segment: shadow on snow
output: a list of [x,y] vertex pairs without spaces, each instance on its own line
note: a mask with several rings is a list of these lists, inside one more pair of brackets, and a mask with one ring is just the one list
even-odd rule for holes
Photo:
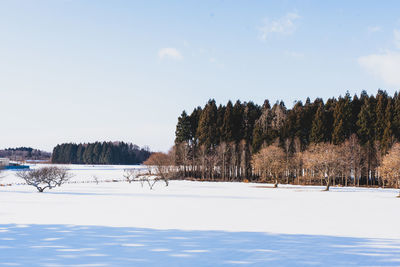
[[161,230],[133,228],[90,226],[56,225],[8,225],[0,225],[0,266],[144,266],[235,266],[240,265],[265,266],[400,266],[400,240],[395,240],[303,235],[275,234],[248,232],[200,231]]

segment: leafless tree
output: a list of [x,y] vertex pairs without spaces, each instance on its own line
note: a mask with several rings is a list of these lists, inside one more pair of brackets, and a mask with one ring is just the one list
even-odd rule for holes
[[173,178],[175,177],[176,169],[174,165],[174,159],[173,154],[171,151],[168,153],[164,153],[160,152],[154,153],[144,162],[144,165],[148,166],[149,169],[154,168],[156,175],[158,179],[156,180],[163,180],[168,187],[169,183],[169,179]]
[[97,185],[99,184],[99,180],[97,176],[95,176],[94,174],[93,179]]
[[[389,153],[384,156],[382,160],[382,163],[379,169],[381,173],[384,180],[383,183],[387,182],[388,183],[399,188],[400,184],[400,144],[396,142],[389,151]],[[400,197],[400,194],[397,196]]]
[[325,191],[329,191],[330,186],[332,178],[334,178],[337,172],[341,166],[340,161],[340,154],[337,146],[329,143],[318,143],[310,146],[308,150],[303,154],[303,160],[306,168],[313,170],[325,179],[326,185]]
[[53,166],[51,167],[43,167],[38,169],[30,170],[25,170],[17,172],[17,176],[25,180],[26,184],[33,186],[40,192],[42,192],[46,189],[51,189],[55,187],[60,186],[68,181],[72,176],[67,169]]
[[191,163],[189,159],[190,159],[190,146],[188,142],[182,142],[182,143],[175,145],[175,150],[174,148],[175,154],[175,162],[179,167],[181,173],[183,177],[188,177],[189,171],[189,166]]
[[274,181],[274,187],[278,187],[279,180],[283,175],[285,171],[285,153],[281,148],[276,145],[273,145],[262,148],[257,154],[253,155],[252,163],[255,170],[264,178],[271,177]]
[[138,178],[140,174],[140,170],[136,169],[125,169],[124,172],[123,176],[128,183],[130,183],[134,181]]

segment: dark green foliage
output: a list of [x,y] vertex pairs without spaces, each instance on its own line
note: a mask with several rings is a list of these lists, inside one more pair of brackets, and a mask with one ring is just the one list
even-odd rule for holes
[[382,140],[385,128],[386,128],[386,120],[385,115],[386,111],[386,107],[388,100],[388,96],[386,92],[381,90],[379,90],[377,96],[376,95],[375,116],[375,139],[378,140]]
[[358,113],[358,118],[357,125],[359,129],[358,130],[358,135],[360,142],[362,145],[366,144],[371,145],[374,141],[375,134],[375,130],[374,126],[376,125],[375,120],[375,115],[373,103],[373,98],[368,97],[364,97],[363,99],[363,103],[359,115]]
[[208,104],[206,105],[204,109],[201,113],[198,124],[197,133],[198,140],[200,145],[204,145],[207,149],[216,144],[217,140],[217,131],[216,127],[217,117],[217,109],[216,105],[215,100],[209,100]]
[[233,110],[233,106],[231,101],[229,101],[226,106],[225,112],[224,113],[223,120],[220,131],[221,139],[222,140],[228,143],[233,141],[234,139],[234,126],[235,124]]
[[343,143],[347,139],[349,138],[352,132],[352,115],[351,98],[348,92],[344,98],[340,97],[339,98],[334,108],[333,115],[333,126],[332,139],[332,143],[336,145]]
[[[220,179],[225,180],[252,179],[256,175],[252,172],[251,159],[262,147],[277,144],[286,152],[286,162],[294,157],[295,153],[304,151],[312,144],[323,142],[347,146],[351,143],[351,147],[355,152],[350,153],[359,166],[353,166],[358,184],[374,185],[378,184],[377,173],[377,168],[382,157],[396,141],[400,141],[400,97],[397,92],[393,97],[389,97],[385,91],[379,90],[376,96],[369,96],[364,90],[359,96],[346,93],[344,97],[330,98],[325,102],[319,97],[312,102],[308,97],[305,102],[297,101],[291,109],[287,109],[282,101],[275,103],[272,107],[267,99],[261,107],[251,102],[236,101],[234,105],[230,100],[226,105],[217,106],[215,100],[209,100],[203,109],[199,106],[189,115],[184,112],[178,119],[175,142],[175,153],[179,162],[184,165],[184,175],[199,178]],[[105,162],[115,159],[115,151],[108,147],[100,158]],[[287,172],[287,177],[296,177],[301,176],[301,161],[299,169]],[[341,175],[340,179],[351,176],[348,168]],[[77,153],[77,158],[82,157],[98,153]],[[87,158],[87,162],[92,162],[94,158]],[[67,156],[70,161],[74,157]]]
[[[202,144],[208,149],[213,148],[222,143],[237,145],[243,141],[250,146],[252,153],[258,152],[262,145],[270,145],[278,139],[282,147],[287,140],[299,140],[302,151],[311,143],[328,142],[335,144],[341,144],[353,134],[357,134],[362,145],[368,144],[371,148],[377,142],[385,152],[395,140],[400,140],[400,97],[397,92],[392,99],[385,91],[379,90],[376,97],[370,96],[363,90],[360,96],[355,95],[351,97],[347,92],[344,97],[328,99],[324,105],[323,99],[317,98],[313,103],[308,97],[303,105],[302,101],[297,101],[291,110],[286,108],[283,102],[278,102],[271,108],[268,99],[261,107],[251,102],[244,102],[236,101],[234,105],[230,100],[225,106],[221,105],[217,108],[215,100],[209,100],[203,109],[199,106],[189,115],[184,112],[178,119],[175,143],[179,144],[183,142],[193,143],[195,147]],[[90,162],[93,159],[87,158],[86,161]]]
[[191,131],[191,124],[190,117],[188,117],[186,112],[184,110],[181,115],[178,119],[178,123],[176,127],[175,136],[176,136],[175,141],[176,144],[191,140],[192,136]]
[[151,154],[147,149],[141,149],[135,145],[122,142],[94,142],[96,143],[80,144],[67,143],[58,145],[53,149],[52,159],[52,163],[77,164],[139,164],[146,160]]
[[315,143],[325,142],[327,139],[326,118],[325,109],[323,103],[320,103],[316,112],[313,119],[311,133],[310,138],[310,142]]
[[393,131],[393,122],[392,124],[393,118],[393,108],[392,99],[390,98],[389,97],[385,111],[384,122],[384,129],[381,144],[381,151],[382,155],[387,153],[392,145],[394,140]]

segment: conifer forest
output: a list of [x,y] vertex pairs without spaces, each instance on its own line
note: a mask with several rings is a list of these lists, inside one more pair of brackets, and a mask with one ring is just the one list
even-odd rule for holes
[[230,101],[225,105],[217,106],[215,100],[209,100],[204,107],[196,107],[190,115],[183,111],[178,119],[175,135],[175,145],[172,153],[182,176],[205,180],[274,182],[275,186],[281,183],[326,185],[328,190],[330,185],[381,186],[396,186],[399,182],[398,164],[399,158],[396,153],[399,148],[396,143],[400,140],[400,95],[396,92],[393,97],[380,90],[374,95],[369,95],[364,91],[359,95],[352,96],[348,93],[337,98],[322,99],[318,98],[312,101],[308,97],[305,102],[297,101],[292,108],[287,108],[283,102],[270,103],[267,99],[262,106],[250,102]]
[[150,155],[149,149],[140,148],[136,145],[122,142],[96,142],[94,143],[77,144],[71,143],[58,144],[53,150],[52,157],[52,163],[73,164],[139,164],[147,160]]

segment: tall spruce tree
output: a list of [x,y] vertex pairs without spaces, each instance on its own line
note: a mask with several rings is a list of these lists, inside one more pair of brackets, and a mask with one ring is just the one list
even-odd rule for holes
[[233,106],[231,101],[228,101],[225,111],[221,130],[221,141],[228,143],[234,141],[234,121]]
[[209,101],[204,109],[201,113],[199,120],[199,124],[197,130],[197,134],[199,142],[200,145],[204,145],[208,149],[212,147],[212,146],[216,144],[216,126],[217,112],[217,108],[215,102],[215,100],[209,100]]
[[360,112],[358,116],[357,126],[359,127],[358,132],[358,136],[361,144],[363,145],[368,144],[368,145],[372,145],[374,140],[375,135],[374,131],[375,121],[374,110],[372,102],[370,98],[368,97],[364,97]]
[[183,111],[181,115],[178,119],[178,122],[176,128],[175,134],[176,138],[175,139],[175,143],[178,144],[187,141],[191,140],[191,124],[190,119],[186,112],[187,111]]
[[392,145],[394,140],[392,123],[393,119],[393,106],[392,102],[393,102],[391,98],[389,98],[386,106],[385,113],[385,126],[381,142],[381,149],[382,155],[386,154],[388,152]]
[[333,115],[333,125],[332,140],[333,144],[338,145],[342,143],[350,137],[352,131],[351,118],[351,99],[348,92],[344,98],[340,97],[339,98],[334,108]]
[[385,119],[386,108],[388,95],[385,91],[379,90],[376,96],[375,115],[375,126],[374,124],[375,132],[375,139],[380,142],[383,140],[384,131],[386,127],[386,117]]
[[323,103],[320,103],[312,121],[312,125],[310,137],[310,142],[315,143],[325,142],[327,138],[326,137],[326,131],[327,133],[326,124],[326,116],[324,107]]
[[397,93],[399,92],[396,92],[393,98],[393,121],[392,125],[393,129],[393,133],[397,141],[400,141],[400,94]]

